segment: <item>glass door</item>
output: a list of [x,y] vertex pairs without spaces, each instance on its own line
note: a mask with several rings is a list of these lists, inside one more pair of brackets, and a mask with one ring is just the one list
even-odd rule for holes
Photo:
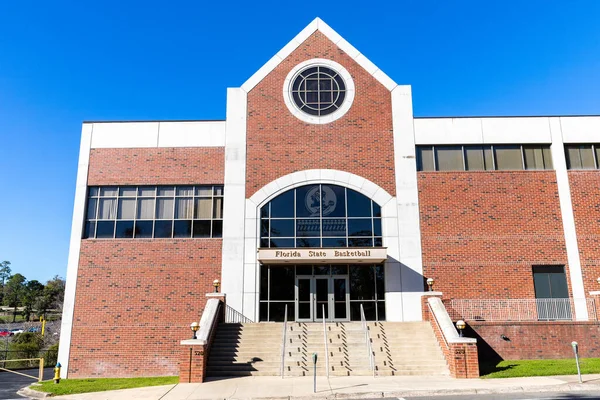
[[299,322],[313,322],[313,291],[312,286],[313,277],[296,277],[296,308],[296,316],[295,320]]
[[331,284],[332,288],[331,293],[331,305],[333,312],[333,316],[332,320],[336,320],[340,321],[349,320],[349,303],[348,280],[348,276],[343,277],[331,277]]
[[325,319],[329,321],[330,309],[330,278],[328,277],[313,277],[314,283],[314,297],[315,313],[312,315],[315,315],[317,321],[322,321],[323,317],[323,312],[325,312]]
[[349,320],[349,303],[348,280],[348,276],[336,277],[324,276],[308,277],[296,276],[296,321],[301,322],[317,322],[322,321],[324,312],[326,320],[346,321]]

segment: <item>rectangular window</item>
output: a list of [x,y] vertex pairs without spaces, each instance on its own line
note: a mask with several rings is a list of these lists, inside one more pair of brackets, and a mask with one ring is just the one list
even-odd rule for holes
[[577,144],[573,145],[565,145],[566,160],[568,169],[598,169],[599,167],[600,145],[596,144]]
[[435,169],[433,157],[433,150],[432,146],[418,146],[416,150],[417,164],[417,169],[420,171],[434,171]]
[[465,161],[466,159],[465,165],[467,170],[485,170],[485,163],[484,159],[483,148],[479,146],[465,146],[464,151],[465,149]]
[[463,171],[464,169],[462,147],[456,146],[435,146],[435,156],[436,170],[441,171]]
[[194,237],[215,238],[222,236],[223,195],[223,186],[155,186],[89,187],[85,227],[83,238],[190,238]]
[[525,169],[529,170],[533,170],[537,169],[539,170],[548,169],[552,169],[552,160],[549,146],[538,146],[529,145],[523,146],[525,166]]
[[571,302],[569,296],[566,276],[564,267],[560,266],[533,266],[533,274],[534,286],[538,316],[538,320],[572,320]]
[[521,146],[507,145],[502,145],[500,146],[494,146],[494,154],[496,162],[496,170],[523,170],[523,159],[521,150]]
[[417,146],[416,150],[418,171],[462,171],[505,170],[547,170],[553,168],[552,160],[549,145],[484,145],[480,146],[474,145],[456,145],[450,146],[444,145],[442,146]]

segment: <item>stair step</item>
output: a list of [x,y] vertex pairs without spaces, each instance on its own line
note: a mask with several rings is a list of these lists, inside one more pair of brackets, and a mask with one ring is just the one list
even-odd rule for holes
[[[325,351],[323,325],[319,323],[289,323],[285,343],[285,376],[297,376],[312,375],[312,353],[316,351],[321,361],[328,353],[331,376],[353,376],[374,374],[368,367],[371,363],[362,323],[327,323],[326,325],[327,352]],[[281,366],[281,348],[283,323],[258,323],[256,324],[220,324],[211,348],[207,369],[207,375],[212,377],[223,376],[279,376]],[[385,376],[400,375],[448,375],[448,369],[442,352],[430,324],[425,322],[397,323],[371,322],[367,324],[377,375]],[[324,366],[318,366],[318,375],[325,375]]]

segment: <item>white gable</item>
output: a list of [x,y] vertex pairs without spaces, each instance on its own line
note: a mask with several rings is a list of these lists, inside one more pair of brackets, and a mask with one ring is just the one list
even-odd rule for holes
[[378,81],[390,91],[395,88],[397,84],[353,46],[344,39],[323,21],[317,17],[295,37],[243,84],[241,87],[245,92],[249,92],[311,35],[318,30],[352,58]]

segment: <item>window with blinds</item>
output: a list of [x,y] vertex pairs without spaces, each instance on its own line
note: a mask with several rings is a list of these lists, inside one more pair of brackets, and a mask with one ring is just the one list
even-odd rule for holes
[[83,239],[138,238],[218,238],[222,236],[223,202],[223,186],[204,185],[200,186],[111,186],[89,187],[85,226]]
[[600,169],[600,144],[570,144],[565,146],[566,161],[568,169]]
[[553,168],[549,145],[462,145],[442,146],[433,145],[429,146],[416,146],[417,166],[418,171],[473,171],[496,170],[547,170]]

